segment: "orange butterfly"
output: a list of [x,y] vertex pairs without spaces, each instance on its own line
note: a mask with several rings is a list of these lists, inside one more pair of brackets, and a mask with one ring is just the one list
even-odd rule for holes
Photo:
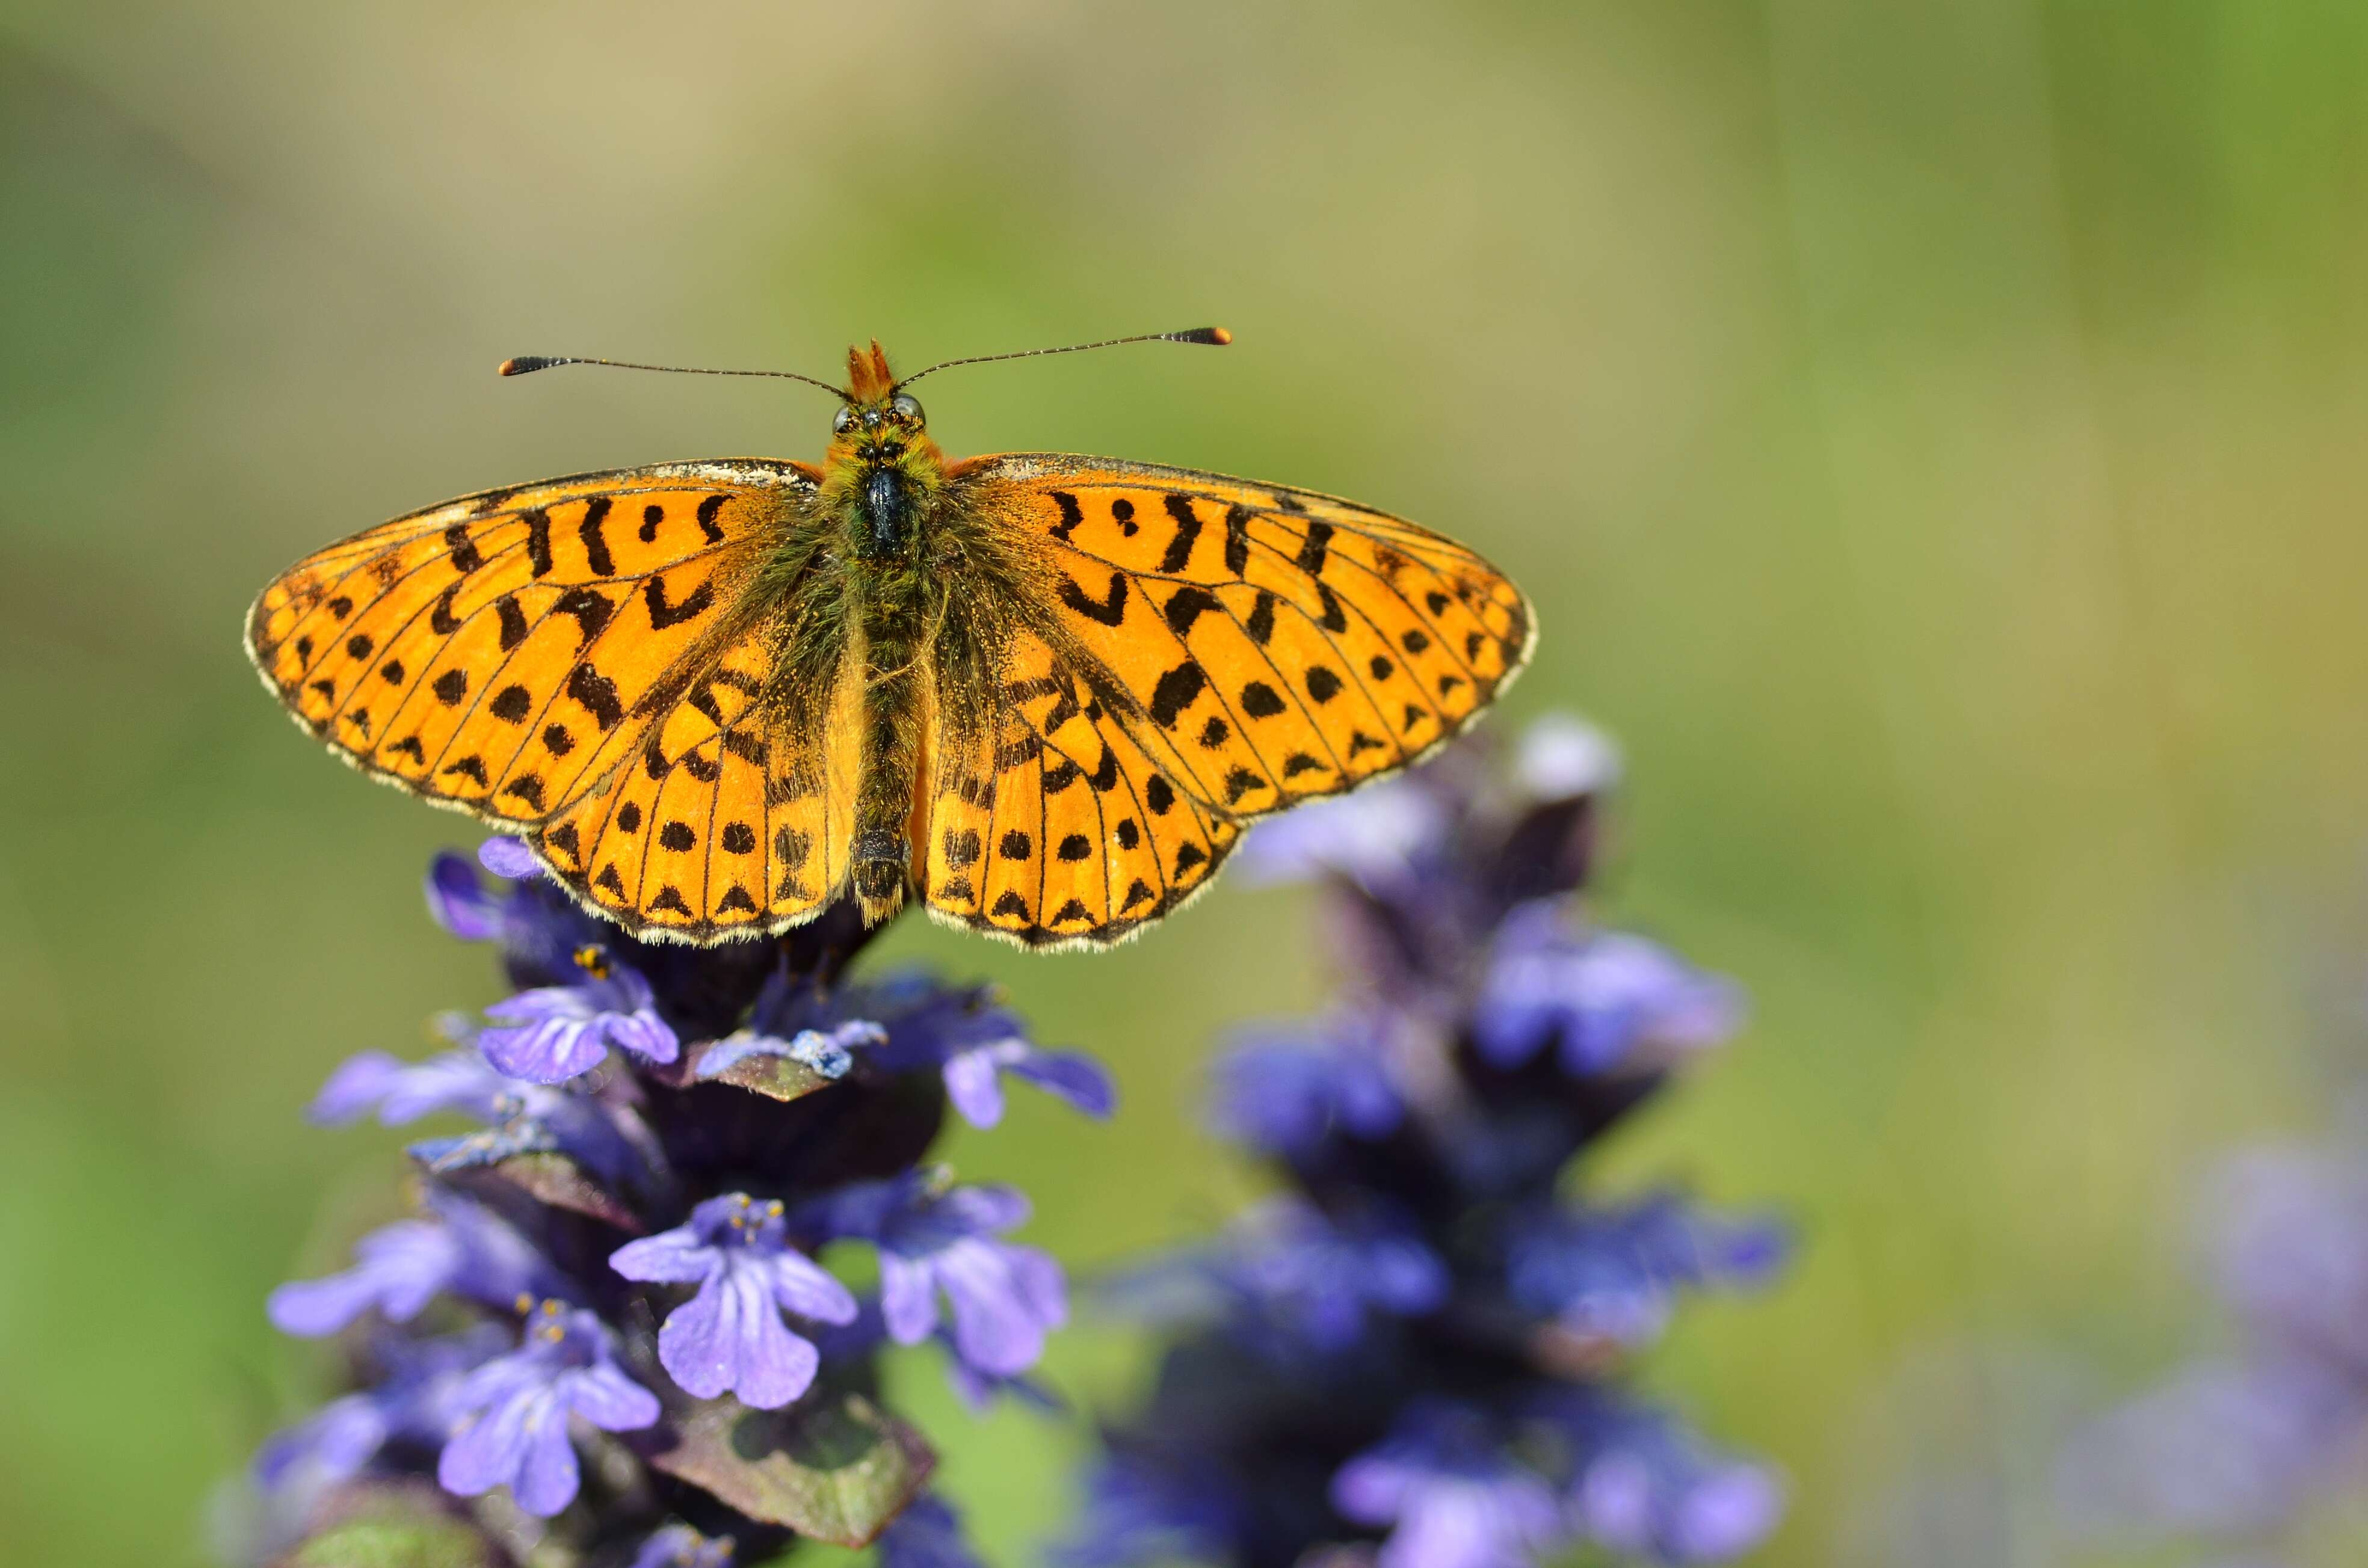
[[[1515,585],[1474,553],[1422,528],[1334,496],[1187,470],[1057,454],[1004,454],[948,462],[876,344],[851,352],[843,402],[823,466],[755,458],[652,465],[487,491],[382,524],[303,559],[264,590],[247,621],[249,656],[297,721],[369,774],[522,835],[564,886],[637,937],[703,943],[773,933],[812,918],[848,887],[875,924],[915,891],[936,917],[1032,947],[1107,946],[1178,909],[1206,886],[1249,820],[1400,769],[1461,730],[1520,671],[1533,641],[1531,610]],[[517,359],[503,373],[603,360]],[[1155,337],[1222,345],[1222,328]]]

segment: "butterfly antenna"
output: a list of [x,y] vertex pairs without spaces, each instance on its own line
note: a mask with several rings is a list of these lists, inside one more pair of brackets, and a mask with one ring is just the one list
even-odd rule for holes
[[929,373],[951,367],[1049,355],[1065,354],[1135,343],[1160,342],[1224,346],[1232,343],[1232,334],[1225,328],[1213,326],[1173,332],[1134,335],[1078,345],[1025,350],[956,358],[939,362],[899,381],[898,389],[908,386]]
[[588,365],[675,373],[688,373],[725,376],[790,379],[822,388],[845,401],[849,397],[846,392],[825,381],[793,372],[772,370],[727,369],[664,366],[584,357],[522,356],[507,358],[497,368],[497,374],[504,377],[518,376],[560,366]]

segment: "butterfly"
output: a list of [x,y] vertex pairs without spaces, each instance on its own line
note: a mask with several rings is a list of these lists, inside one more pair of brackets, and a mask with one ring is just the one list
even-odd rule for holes
[[[874,925],[916,895],[938,919],[1038,949],[1109,946],[1172,913],[1206,888],[1251,820],[1402,769],[1462,731],[1521,670],[1534,641],[1531,606],[1506,576],[1469,550],[1418,526],[1333,495],[1185,469],[1041,452],[949,460],[928,436],[922,407],[900,382],[876,343],[849,351],[847,386],[812,380],[841,398],[823,464],[751,458],[655,464],[488,490],[383,523],[304,557],[267,586],[248,616],[246,647],[264,680],[300,724],[364,772],[519,835],[579,902],[638,937],[703,944],[781,932],[850,892]],[[1213,327],[1120,341],[1229,342]],[[609,360],[507,360],[503,374]]]

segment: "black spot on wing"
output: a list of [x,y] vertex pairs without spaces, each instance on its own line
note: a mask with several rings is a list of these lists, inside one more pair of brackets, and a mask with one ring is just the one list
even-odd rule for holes
[[653,575],[646,580],[644,586],[645,604],[654,628],[663,630],[703,613],[713,602],[712,579],[702,580],[697,587],[678,604],[669,605],[662,575]]
[[1125,576],[1113,571],[1106,599],[1097,599],[1084,590],[1072,576],[1064,576],[1059,592],[1062,602],[1076,612],[1105,626],[1116,627],[1123,620],[1127,588]]
[[588,567],[598,575],[607,576],[614,574],[615,567],[604,532],[605,519],[612,506],[611,498],[600,495],[590,502],[578,526],[578,537],[586,551]]
[[565,695],[589,711],[603,733],[612,728],[621,720],[623,711],[615,683],[600,674],[587,662],[578,662],[571,671],[564,689]]
[[464,577],[484,564],[484,558],[471,536],[466,524],[456,522],[447,527],[443,534],[449,561],[456,572]]
[[1163,574],[1177,574],[1188,568],[1192,549],[1202,526],[1192,509],[1190,496],[1170,493],[1163,496],[1163,506],[1177,524],[1177,528],[1156,568]]
[[1189,659],[1161,675],[1155,686],[1149,709],[1151,717],[1164,728],[1174,728],[1182,710],[1197,699],[1207,684],[1204,672],[1195,661]]
[[1220,610],[1219,600],[1201,587],[1188,585],[1178,590],[1168,599],[1163,613],[1169,629],[1180,638],[1186,635],[1194,622],[1201,615]]

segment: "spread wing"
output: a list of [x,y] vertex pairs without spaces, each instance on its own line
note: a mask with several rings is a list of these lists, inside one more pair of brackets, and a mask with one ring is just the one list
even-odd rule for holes
[[[943,736],[951,776],[977,791],[990,779],[998,818],[978,822],[979,809],[940,791],[930,805],[953,828],[953,849],[966,852],[977,832],[980,856],[966,868],[934,824],[928,850],[927,896],[938,913],[1030,944],[1095,944],[1119,939],[1205,885],[1248,819],[1338,792],[1410,764],[1462,731],[1519,673],[1531,651],[1533,619],[1524,596],[1497,570],[1468,549],[1421,528],[1338,497],[1180,469],[1033,453],[983,458],[956,467],[957,494],[1039,566],[1042,634],[1013,657],[1000,731],[992,743]],[[1015,832],[1052,855],[1008,867],[987,852],[993,832]],[[1154,796],[1182,801],[1179,814],[1153,812]],[[1000,824],[1041,812],[1042,827]]]
[[950,704],[937,703],[930,726],[924,793],[928,814],[926,837],[916,848],[923,892],[933,915],[1032,947],[1100,946],[1115,942],[1176,909],[1206,886],[1241,833],[1239,824],[1193,796],[1170,747],[1121,721],[1115,708],[1133,705],[1109,688],[1109,676],[1057,656],[1044,638],[1020,631],[1002,649],[1002,679],[980,726],[951,723]]
[[[592,473],[469,496],[376,527],[307,557],[270,584],[250,612],[246,644],[259,672],[297,721],[364,771],[501,826],[524,827],[565,881],[637,935],[726,936],[737,921],[772,928],[814,912],[822,897],[775,893],[797,874],[775,866],[778,832],[767,835],[761,874],[741,878],[706,864],[737,865],[738,826],[777,824],[825,849],[834,811],[818,725],[782,727],[780,705],[749,701],[766,677],[760,607],[749,602],[757,561],[785,534],[815,485],[813,470],[767,460],[731,460]],[[655,846],[625,855],[633,812],[651,817]],[[689,850],[672,825],[700,824]]]

